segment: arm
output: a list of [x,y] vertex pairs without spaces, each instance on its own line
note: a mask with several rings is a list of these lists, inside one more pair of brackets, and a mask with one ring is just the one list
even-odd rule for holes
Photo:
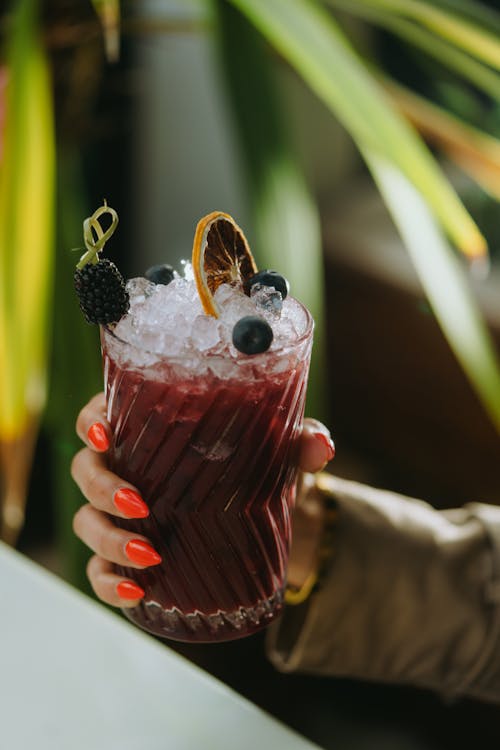
[[282,671],[301,671],[389,682],[407,683],[436,690],[446,695],[466,694],[500,702],[500,508],[475,504],[451,511],[437,511],[423,502],[322,474],[310,492],[313,503],[319,493],[335,498],[337,506],[334,549],[322,587],[302,605],[286,608],[284,615],[268,634],[268,649],[271,660]]

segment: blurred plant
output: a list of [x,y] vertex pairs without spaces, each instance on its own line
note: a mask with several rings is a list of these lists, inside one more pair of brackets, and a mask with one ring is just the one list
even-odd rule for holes
[[[489,30],[493,20],[500,25],[500,15],[478,3],[464,0],[452,4],[446,0],[431,3],[423,0],[328,0],[322,3],[317,0],[227,0],[240,10],[305,81],[350,133],[374,178],[409,251],[425,291],[448,341],[495,426],[500,432],[500,368],[490,335],[479,312],[463,270],[446,239],[445,234],[468,259],[485,266],[487,250],[485,240],[437,163],[407,118],[411,111],[412,123],[446,150],[450,157],[488,188],[488,179],[499,167],[499,140],[476,133],[471,145],[472,129],[395,86],[384,86],[373,71],[376,61],[365,62],[355,51],[349,39],[327,5],[354,13],[359,17],[379,24],[439,57],[440,62],[466,78],[484,94],[499,101],[500,93],[500,42]],[[452,134],[446,131],[451,121],[454,125]]]
[[[99,143],[96,132],[102,132],[102,119],[107,117],[107,107],[102,111],[96,105],[103,82],[111,80],[116,68],[105,68],[105,55],[109,55],[109,45],[103,45],[102,30],[91,3],[79,3],[62,11],[60,0],[48,0],[49,9],[44,22],[54,77],[55,119],[57,123],[56,215],[54,287],[52,326],[52,345],[48,399],[42,428],[50,439],[50,466],[46,469],[51,481],[54,530],[61,573],[78,587],[90,591],[84,568],[89,552],[72,533],[72,517],[82,502],[82,497],[70,474],[71,459],[82,446],[75,432],[75,420],[83,402],[103,387],[98,330],[84,322],[74,291],[72,279],[76,262],[82,252],[82,221],[92,210],[91,188],[84,166],[92,161],[92,153]],[[112,137],[117,138],[117,125],[113,123]],[[110,176],[102,174],[103,181],[106,185]],[[95,186],[100,192],[102,183]]]
[[53,259],[54,139],[51,84],[47,57],[40,39],[36,0],[19,0],[11,18],[11,36],[2,73],[6,80],[2,87],[3,123],[0,175],[0,464],[3,488],[0,505],[1,515],[1,538],[13,543],[23,523],[26,488],[34,444],[46,396],[49,320]]
[[[85,553],[71,533],[71,518],[82,499],[69,475],[69,463],[80,445],[74,431],[75,416],[82,401],[98,390],[101,380],[97,332],[86,326],[79,312],[70,281],[76,256],[69,249],[81,244],[81,218],[89,213],[80,166],[84,127],[93,104],[102,61],[96,31],[100,30],[91,8],[78,10],[78,22],[65,28],[68,16],[59,17],[57,0],[44,3],[44,17],[40,17],[38,0],[15,0],[1,22],[4,39],[0,85],[0,497],[1,538],[14,544],[22,525],[34,446],[43,412],[45,426],[49,426],[51,466],[46,469],[55,497],[57,541],[64,562],[63,572],[75,582],[83,583]],[[75,45],[75,28],[84,29],[83,39]],[[56,164],[55,153],[55,120],[58,126]],[[54,222],[54,205],[57,200],[57,218]],[[39,499],[48,504],[49,498],[44,495]]]
[[259,266],[279,269],[290,281],[294,294],[308,306],[315,320],[314,345],[307,399],[307,412],[315,415],[328,413],[328,404],[323,277],[323,261],[320,222],[318,210],[292,149],[286,121],[267,48],[262,38],[240,13],[229,4],[220,0],[215,3],[216,17],[215,27],[221,55],[222,71],[226,81],[232,110],[239,134],[254,217],[255,251]]
[[[198,0],[209,22],[192,26],[206,31],[214,17],[221,54],[247,166],[261,263],[282,268],[319,323],[313,375],[316,414],[325,397],[322,272],[318,212],[293,154],[272,71],[277,56],[293,68],[351,135],[374,178],[410,254],[443,331],[494,424],[500,431],[500,369],[492,342],[469,287],[466,270],[450,242],[471,261],[485,263],[488,255],[484,238],[424,142],[423,137],[498,200],[499,195],[500,141],[477,124],[465,122],[441,100],[432,102],[390,77],[373,50],[356,50],[356,36],[350,32],[349,16],[386,30],[490,102],[500,101],[500,43],[490,29],[500,28],[500,13],[470,0]],[[47,327],[53,260],[54,137],[49,64],[39,36],[38,0],[13,0],[11,15],[3,21],[10,34],[0,87],[0,127],[2,131],[0,162],[0,451],[2,479],[2,535],[13,542],[23,519],[24,498],[32,449],[44,401],[48,342]],[[59,284],[54,328],[58,368],[52,378],[51,427],[56,434],[62,479],[57,486],[66,493],[69,457],[74,452],[73,415],[61,397],[72,384],[84,397],[95,382],[96,367],[89,365],[95,341],[82,331],[84,345],[71,363],[67,356],[76,322],[65,282]],[[103,57],[83,48],[78,39],[95,40],[95,23],[70,24],[58,11],[65,4],[50,0],[52,26],[44,28],[47,45],[74,46],[78,63],[70,72],[65,117],[72,123],[80,122],[91,104]],[[69,149],[58,144],[59,214],[65,217],[58,227],[62,253],[75,244],[73,223],[88,213],[74,142]],[[156,24],[142,22],[133,3],[120,6],[119,0],[88,0],[84,10],[94,9],[101,18],[108,60],[118,58],[120,26],[129,33],[163,33],[184,27],[181,21],[161,18]],[[77,500],[61,502],[61,524],[66,528]],[[57,264],[57,273],[69,273],[70,258]]]
[[92,0],[94,6],[97,12],[100,17],[104,32],[107,59],[111,62],[115,62],[119,59],[120,45],[120,0]]

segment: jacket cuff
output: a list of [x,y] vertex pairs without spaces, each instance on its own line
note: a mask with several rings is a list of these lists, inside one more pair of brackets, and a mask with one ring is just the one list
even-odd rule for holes
[[300,671],[388,682],[407,683],[436,690],[448,696],[466,693],[491,700],[500,700],[500,508],[475,504],[451,511],[437,511],[424,502],[322,474],[321,489],[335,499],[339,510],[333,553],[323,587],[300,606],[286,608],[280,620],[269,629],[267,636],[268,655],[275,666],[285,672]]
[[486,530],[491,551],[488,576],[484,589],[484,599],[487,603],[491,612],[490,623],[477,663],[464,688],[468,695],[483,700],[500,702],[500,507],[478,503],[471,503],[466,506],[470,513],[480,520]]

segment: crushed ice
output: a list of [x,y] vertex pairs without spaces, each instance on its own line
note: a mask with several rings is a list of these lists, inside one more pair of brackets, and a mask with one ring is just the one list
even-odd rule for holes
[[204,313],[195,285],[191,264],[185,262],[182,276],[176,273],[173,281],[168,285],[155,284],[143,278],[133,278],[126,283],[130,298],[130,310],[117,325],[114,332],[116,336],[143,351],[149,364],[148,354],[196,359],[202,354],[218,354],[240,359],[242,355],[233,348],[232,341],[232,330],[237,320],[248,315],[257,315],[266,319],[273,329],[274,337],[270,351],[281,349],[292,343],[306,330],[307,318],[302,307],[291,296],[282,301],[281,294],[272,287],[255,285],[249,298],[239,289],[223,283],[213,295],[221,316],[217,319]]

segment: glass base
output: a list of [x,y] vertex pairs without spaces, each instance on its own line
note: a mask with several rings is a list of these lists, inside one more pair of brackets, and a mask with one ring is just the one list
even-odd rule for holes
[[183,613],[175,608],[166,610],[155,602],[141,603],[138,607],[123,609],[124,614],[135,624],[153,634],[168,639],[184,642],[212,643],[239,639],[250,635],[268,626],[281,612],[283,605],[283,591],[280,590],[267,599],[258,601],[254,606],[246,608],[242,607],[230,612],[219,611],[212,614],[204,614],[199,612]]

